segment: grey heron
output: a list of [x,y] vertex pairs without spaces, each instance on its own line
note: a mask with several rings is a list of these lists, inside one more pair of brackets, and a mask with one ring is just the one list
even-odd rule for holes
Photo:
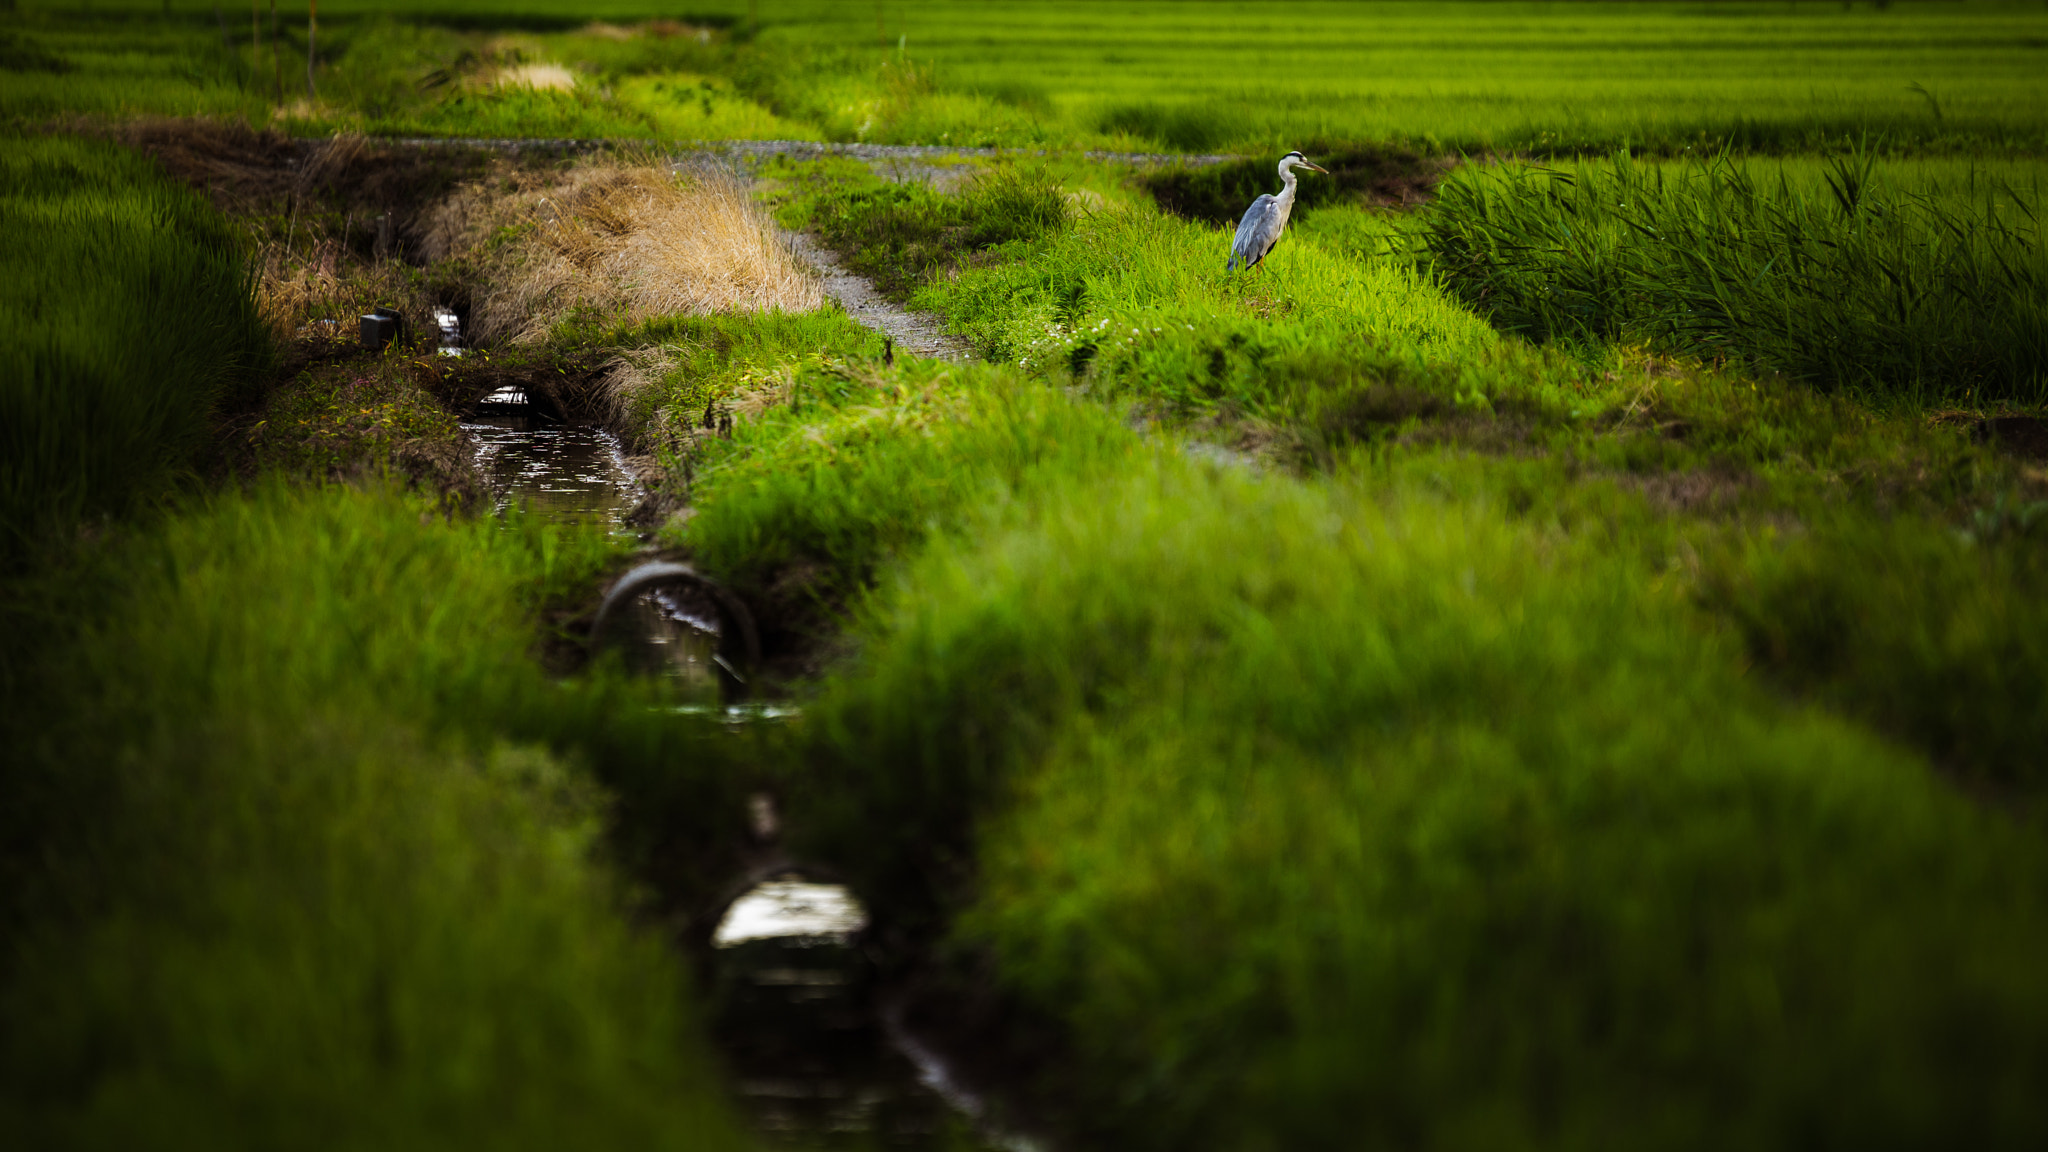
[[1236,233],[1226,270],[1248,269],[1260,263],[1276,244],[1285,227],[1295,200],[1297,180],[1293,170],[1298,167],[1327,175],[1326,170],[1311,162],[1300,151],[1291,151],[1278,162],[1278,173],[1285,185],[1279,195],[1264,194],[1255,199],[1243,216]]

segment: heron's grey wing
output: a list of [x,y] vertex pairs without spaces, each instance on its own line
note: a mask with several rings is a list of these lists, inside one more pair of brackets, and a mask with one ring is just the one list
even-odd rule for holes
[[1256,198],[1242,217],[1233,242],[1231,258],[1225,268],[1249,268],[1261,260],[1277,238],[1278,226],[1277,202],[1274,196],[1267,194]]

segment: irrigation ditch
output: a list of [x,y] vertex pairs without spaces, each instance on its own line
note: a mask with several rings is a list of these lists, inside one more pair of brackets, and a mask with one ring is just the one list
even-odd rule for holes
[[[938,1002],[902,956],[887,956],[866,937],[869,913],[828,864],[793,859],[783,850],[782,817],[773,794],[751,796],[742,872],[697,916],[683,946],[692,953],[713,1006],[713,1033],[746,1114],[769,1137],[797,1142],[872,1141],[898,1148],[958,1148],[962,1139],[1005,1149],[1037,1148],[1037,1141],[1004,1127],[983,1080],[970,1078],[955,1050],[965,1036],[930,1026],[960,1005]],[[461,420],[497,512],[519,506],[550,519],[600,524],[646,541],[658,520],[680,510],[647,471],[652,461],[633,455],[591,402],[588,381],[543,374],[526,382],[487,377],[495,386]],[[571,625],[585,629],[588,650],[615,649],[635,673],[667,680],[680,710],[719,716],[730,725],[774,724],[795,714],[786,687],[765,673],[752,613],[743,602],[675,556],[646,548]],[[892,338],[906,354],[962,357],[967,351],[928,318],[897,307],[804,236],[784,236],[819,268],[829,294],[859,321]]]
[[[753,609],[654,541],[656,528],[689,510],[654,456],[638,455],[606,386],[616,358],[529,350],[467,335],[489,325],[475,279],[489,270],[445,258],[447,241],[435,236],[437,206],[508,156],[516,169],[554,167],[591,146],[573,141],[296,141],[229,126],[179,121],[130,125],[121,134],[252,228],[263,255],[266,292],[377,298],[359,326],[331,318],[298,325],[284,343],[271,390],[336,396],[326,409],[370,411],[402,394],[451,420],[378,441],[376,427],[322,431],[342,443],[291,459],[340,480],[385,466],[456,511],[500,516],[516,506],[546,521],[596,525],[629,543],[630,558],[590,600],[554,617],[541,657],[551,671],[568,675],[599,653],[614,654],[631,673],[666,681],[668,708],[716,718],[734,730],[777,725],[796,714],[795,684],[817,661],[782,650],[765,654]],[[658,903],[683,910],[675,940],[697,971],[733,1095],[761,1133],[778,1143],[909,1148],[1039,1147],[1015,1121],[1032,1107],[1007,1096],[1004,1082],[1045,1048],[1034,1026],[974,984],[939,975],[914,942],[886,932],[828,862],[792,858],[777,797],[765,791],[751,796],[728,883],[716,892],[658,893]],[[932,318],[899,307],[810,236],[784,230],[777,238],[849,317],[887,338],[892,354],[965,360],[970,350]],[[670,158],[676,169],[714,163],[743,174],[769,156],[845,155],[887,166],[895,179],[926,179],[955,150],[747,143]],[[268,408],[228,413],[222,431],[230,470],[248,473],[277,460],[275,396]],[[1103,157],[1137,164],[1169,157]]]
[[[782,818],[772,794],[758,793],[750,800],[743,868],[684,939],[714,1005],[713,1032],[728,1062],[733,1091],[756,1124],[769,1136],[797,1141],[868,1138],[893,1147],[935,1147],[956,1137],[961,1119],[981,1116],[981,1099],[965,1091],[935,1043],[908,1030],[903,990],[879,981],[877,958],[865,947],[866,909],[830,868],[793,860],[782,850]],[[684,564],[649,553],[612,583],[600,605],[587,611],[589,645],[617,649],[635,672],[668,680],[677,709],[716,715],[732,725],[777,724],[794,710],[756,680],[759,647],[745,639],[753,624],[744,605]],[[600,523],[630,534],[646,496],[615,434],[587,420],[553,418],[536,406],[522,414],[511,396],[495,394],[494,411],[464,418],[499,508],[518,504],[549,518]]]

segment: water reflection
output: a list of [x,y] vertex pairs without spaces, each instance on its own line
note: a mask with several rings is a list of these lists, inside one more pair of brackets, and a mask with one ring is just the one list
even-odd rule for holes
[[712,935],[714,948],[731,948],[756,940],[789,942],[797,941],[843,949],[850,948],[853,936],[867,926],[867,913],[849,889],[842,885],[805,882],[801,880],[778,880],[759,884],[731,904]]
[[664,677],[675,690],[681,708],[721,708],[735,683],[735,675],[718,652],[721,641],[716,613],[685,587],[662,586],[636,596],[606,624],[604,644],[621,652],[627,669],[638,674]]
[[586,426],[553,424],[532,416],[479,416],[463,421],[463,427],[477,444],[477,460],[496,494],[495,512],[501,513],[523,503],[535,514],[558,522],[598,522],[619,530],[637,501],[638,487],[625,463],[617,440],[607,432]]
[[670,709],[679,714],[704,716],[723,720],[733,725],[787,720],[801,715],[802,709],[796,705],[769,701],[750,700],[721,704],[681,703]]
[[875,972],[860,942],[868,913],[849,888],[786,872],[753,886],[730,905],[713,933],[715,1030],[744,1110],[773,1145],[804,1148],[974,1149],[988,1147],[974,1132],[970,1117],[933,1086],[932,1079],[892,1036],[878,1012]]
[[[531,415],[482,415],[465,420],[462,425],[475,442],[478,464],[489,480],[499,515],[521,505],[531,514],[554,522],[599,524],[626,532],[625,519],[638,502],[640,489],[625,464],[616,438],[598,428],[553,423]],[[629,670],[668,679],[684,706],[717,707],[723,703],[722,680],[731,676],[718,653],[719,637],[717,610],[686,588],[661,586],[632,600],[607,627],[603,643],[619,648]]]
[[435,307],[432,314],[439,333],[439,354],[444,356],[459,357],[463,355],[459,317],[452,311],[444,307]]

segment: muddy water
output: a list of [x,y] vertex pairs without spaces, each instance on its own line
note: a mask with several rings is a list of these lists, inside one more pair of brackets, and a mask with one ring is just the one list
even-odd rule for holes
[[[854,893],[839,885],[819,882],[796,867],[773,868],[733,901],[715,934],[711,978],[713,1029],[741,1106],[771,1147],[808,1148],[976,1149],[1020,1147],[976,1132],[977,1102],[959,1093],[941,1059],[892,1026],[859,934],[867,915]],[[553,423],[537,416],[493,415],[464,420],[501,515],[518,506],[552,521],[602,524],[616,533],[633,533],[625,521],[641,495],[614,437],[597,428]],[[792,710],[748,701],[718,662],[718,614],[686,588],[666,587],[641,595],[606,632],[634,672],[668,679],[681,711],[718,714],[731,723],[776,722]],[[776,836],[772,810],[754,839],[772,843]],[[493,396],[493,408],[515,407],[524,397]]]

